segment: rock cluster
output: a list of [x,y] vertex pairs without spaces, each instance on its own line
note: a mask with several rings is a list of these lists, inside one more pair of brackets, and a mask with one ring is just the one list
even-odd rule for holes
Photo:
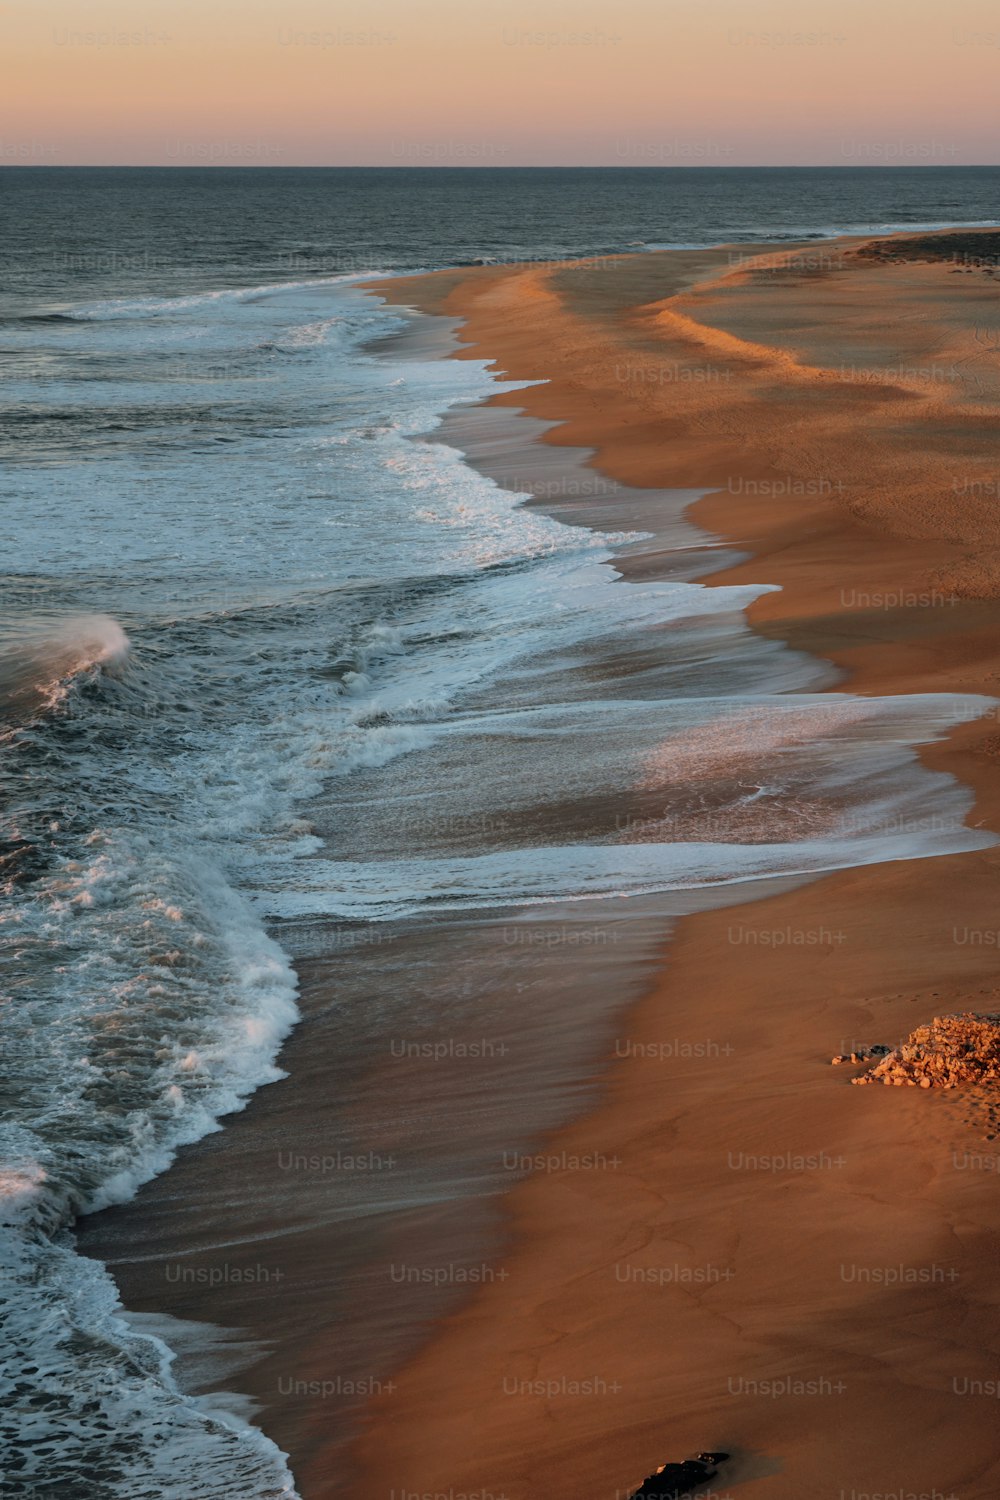
[[[1000,1080],[1000,1015],[968,1013],[936,1017],[929,1024],[917,1028],[904,1043],[886,1054],[867,1072],[851,1081],[855,1084],[876,1084],[948,1089]],[[875,1054],[877,1049],[871,1048],[868,1056]]]
[[886,1046],[877,1044],[869,1047],[862,1047],[848,1054],[841,1054],[833,1057],[830,1062],[834,1065],[847,1064],[857,1064],[872,1058],[883,1057],[889,1054],[890,1048]]

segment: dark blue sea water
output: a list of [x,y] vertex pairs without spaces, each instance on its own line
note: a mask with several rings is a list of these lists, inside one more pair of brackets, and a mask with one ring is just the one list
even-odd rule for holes
[[[620,526],[568,525],[526,500],[532,489],[470,467],[457,441],[414,442],[502,388],[484,364],[372,346],[409,323],[362,289],[366,275],[465,263],[996,220],[998,169],[686,170],[27,169],[0,170],[0,457],[0,930],[2,1138],[0,1271],[8,1425],[4,1494],[188,1500],[291,1495],[294,1482],[270,1440],[175,1384],[168,1346],[127,1324],[105,1268],[77,1255],[69,1230],[78,1216],[126,1200],[266,1083],[281,1080],[277,1051],[297,1018],[293,959],[340,922],[375,929],[558,908],[564,924],[611,900],[621,916],[668,893],[972,845],[963,791],[915,766],[912,747],[971,709],[943,697],[879,700],[816,692],[830,680],[819,664],[749,634],[742,613],[758,589],[701,587],[707,538],[678,518],[689,496],[643,496],[673,516],[677,563],[663,582],[619,583],[615,555],[644,541],[627,492],[605,489]],[[345,992],[369,1028],[391,985],[376,944],[361,942]],[[430,1025],[443,991],[431,959],[393,1027]],[[487,970],[468,963],[460,1004],[489,1013]]]
[[203,289],[381,270],[434,268],[471,262],[597,255],[629,249],[827,236],[842,232],[997,221],[1000,216],[1000,167],[909,168],[412,168],[0,168],[2,295],[12,306],[153,291],[170,296]]

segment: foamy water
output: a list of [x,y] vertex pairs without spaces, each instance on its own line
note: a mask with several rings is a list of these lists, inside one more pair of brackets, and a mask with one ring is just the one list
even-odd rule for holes
[[12,394],[56,414],[24,445],[14,477],[19,525],[5,540],[2,793],[5,963],[1,1295],[10,1308],[5,1376],[20,1399],[5,1415],[13,1458],[11,1492],[80,1478],[106,1496],[267,1497],[294,1493],[282,1454],[238,1413],[178,1389],[164,1338],[125,1321],[110,1276],[75,1253],[67,1230],[77,1215],[124,1200],[265,1084],[280,1081],[279,1045],[296,1020],[296,984],[281,923],[308,918],[382,922],[438,911],[512,910],[618,897],[647,904],[659,894],[983,846],[989,837],[966,826],[969,794],[919,766],[913,748],[991,704],[939,695],[880,700],[828,694],[829,670],[748,632],[742,614],[760,588],[704,588],[692,577],[623,585],[608,562],[638,537],[564,525],[468,466],[454,446],[410,440],[433,430],[442,414],[503,388],[479,362],[373,356],[364,343],[402,321],[344,278],[173,298],[135,297],[73,308],[56,322],[6,332],[33,371]]

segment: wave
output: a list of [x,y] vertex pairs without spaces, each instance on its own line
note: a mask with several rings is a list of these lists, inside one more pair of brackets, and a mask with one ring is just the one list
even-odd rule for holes
[[297,1018],[292,964],[233,885],[225,864],[179,820],[143,751],[162,738],[171,717],[121,624],[108,615],[47,613],[27,624],[2,626],[6,710],[25,710],[7,736],[2,768],[5,902],[0,911],[0,937],[7,952],[0,1081],[0,1313],[6,1330],[0,1362],[5,1494],[74,1493],[86,1474],[90,1493],[113,1500],[170,1492],[211,1500],[234,1485],[246,1496],[292,1497],[295,1490],[282,1457],[265,1436],[217,1407],[180,1392],[172,1377],[170,1350],[123,1321],[114,1282],[102,1266],[79,1258],[67,1237],[77,1216],[130,1199],[142,1184],[168,1168],[179,1148],[218,1128],[219,1117],[242,1108],[256,1088],[285,1076],[274,1064],[281,1042]]
[[113,668],[123,662],[129,650],[128,638],[119,623],[106,615],[79,614],[67,617],[46,617],[37,615],[26,620],[0,622],[0,723],[17,722],[32,712],[49,710],[65,697],[74,679],[96,668]]
[[97,1500],[135,1500],[136,1496],[184,1495],[185,1500],[218,1500],[223,1494],[265,1500],[296,1500],[296,1491],[285,1457],[265,1435],[215,1400],[189,1396],[179,1389],[172,1375],[173,1353],[160,1338],[132,1327],[122,1316],[114,1283],[99,1263],[79,1257],[68,1244],[0,1231],[0,1266],[6,1349],[2,1378],[5,1399],[0,1405],[0,1442],[4,1449],[4,1495],[12,1500],[32,1500],[41,1495],[88,1495]]
[[[138,1493],[176,1493],[211,1500],[223,1492],[268,1497],[295,1493],[282,1456],[262,1434],[220,1414],[217,1406],[181,1393],[170,1375],[171,1352],[122,1321],[115,1284],[102,1266],[79,1258],[63,1237],[78,1215],[130,1199],[141,1184],[167,1169],[179,1148],[218,1128],[219,1117],[242,1108],[257,1087],[283,1077],[273,1058],[297,1016],[292,965],[218,867],[169,841],[122,828],[90,833],[83,858],[64,860],[31,884],[30,897],[7,904],[0,933],[17,940],[18,962],[4,1016],[4,1049],[0,1072],[8,1115],[0,1130],[0,1296],[5,1332],[0,1382],[9,1393],[0,1427],[6,1455],[5,1494],[55,1492],[87,1475],[93,1494],[130,1500]],[[61,1438],[48,1420],[57,1410]]]
[[[955,725],[997,710],[996,700],[974,695],[901,695],[885,699],[798,695],[746,702],[689,698],[673,702],[587,702],[477,715],[451,723],[446,732],[483,744],[488,736],[504,742],[508,761],[520,739],[528,744],[540,803],[564,773],[566,744],[588,769],[591,792],[613,786],[613,765],[626,783],[634,779],[645,812],[584,843],[528,842],[481,852],[363,861],[312,857],[275,887],[255,893],[255,903],[270,918],[330,917],[369,921],[404,920],[432,911],[530,908],[569,901],[659,894],[984,848],[996,843],[994,834],[967,825],[972,795],[948,776],[930,772],[917,762],[912,745],[933,741]],[[453,776],[453,796],[473,820],[503,828],[522,806],[515,780],[513,794],[479,751],[479,774],[491,780],[489,795],[475,801],[475,775],[467,783]]]
[[20,325],[55,324],[59,323],[72,324],[79,321],[73,314],[61,312],[51,312],[47,313],[39,313],[23,314],[6,317],[0,317],[0,326],[9,325]]
[[367,270],[320,276],[304,280],[300,278],[243,287],[223,287],[212,290],[166,297],[146,295],[136,297],[103,299],[90,304],[78,305],[72,312],[57,315],[61,321],[88,322],[119,318],[150,317],[206,308],[217,303],[249,303],[298,290],[312,290],[325,287],[345,287],[371,281],[423,273],[421,268],[414,271],[374,267]]
[[438,912],[505,910],[508,914],[551,905],[709,889],[778,878],[809,877],[868,864],[973,851],[994,846],[997,838],[986,831],[954,828],[949,836],[935,830],[931,837],[906,830],[895,836],[807,839],[782,844],[638,843],[612,848],[593,844],[559,845],[508,854],[486,854],[465,859],[385,861],[377,865],[322,861],[314,864],[315,890],[282,890],[258,897],[259,908],[273,919],[299,920],[321,916],[352,921],[395,921]]

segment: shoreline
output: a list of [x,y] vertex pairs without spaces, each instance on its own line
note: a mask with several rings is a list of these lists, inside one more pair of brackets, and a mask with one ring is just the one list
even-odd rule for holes
[[[510,1287],[481,1291],[398,1376],[398,1392],[375,1403],[358,1450],[371,1495],[403,1489],[561,1496],[626,1490],[659,1461],[707,1446],[735,1452],[724,1482],[770,1497],[836,1494],[840,1489],[953,1488],[963,1500],[987,1500],[998,1484],[981,1402],[958,1400],[938,1356],[989,1374],[982,1325],[997,1297],[989,1281],[997,1236],[988,1179],[947,1171],[949,1153],[988,1151],[959,1101],[852,1090],[823,1064],[850,1039],[891,1042],[943,1010],[996,1007],[991,946],[957,942],[956,931],[988,933],[1000,886],[997,851],[855,868],[743,907],[685,916],[673,934],[660,983],[629,1017],[633,1049],[609,1071],[598,1110],[557,1134],[555,1148],[576,1157],[615,1148],[629,1173],[529,1179],[504,1200],[513,1235]],[[690,369],[693,340],[710,349],[724,394],[772,381],[767,397],[801,440],[804,361],[781,345],[760,296],[701,292],[700,322],[675,305],[699,280],[683,266],[654,286],[653,255],[632,258],[612,296],[585,263],[540,271],[451,272],[379,286],[380,295],[462,318],[467,357],[490,358],[512,377],[549,382],[494,399],[560,425],[545,441],[596,448],[595,469],[627,484],[705,487],[739,451],[743,480],[767,482],[778,454],[798,453],[783,433],[734,430],[732,401],[658,403],[651,395],[703,396],[709,381],[645,378],[666,325],[676,371]],[[750,509],[720,484],[688,514],[750,557],[702,581],[780,583],[749,610],[751,627],[834,662],[852,692],[995,691],[998,655],[989,637],[999,587],[989,514],[956,519],[953,506],[893,511],[885,474],[920,484],[891,443],[882,443],[873,496],[851,494],[842,506],[788,461],[785,491],[756,492]],[[855,440],[858,412],[893,423],[921,391],[903,325],[901,363],[869,382],[858,365],[842,411],[823,412],[827,450]],[[999,827],[993,725],[978,719],[919,752],[925,765],[948,771],[977,794],[972,821]],[[958,1275],[860,1301],[837,1285],[828,1238],[836,1231],[843,1255],[871,1242],[868,1259]],[[845,1156],[843,1169],[733,1183],[718,1165],[727,1142],[757,1137],[757,1158]],[[842,945],[755,947],[755,965],[722,932],[738,911],[748,931],[842,932]],[[660,1240],[674,1246],[675,1276],[628,1276],[630,1297],[618,1297],[603,1271]],[[707,1025],[736,1056],[665,1060],[661,1038],[701,1035]],[[947,296],[947,267],[905,267],[898,301]],[[639,401],[626,405],[607,378],[615,354],[635,367]],[[986,427],[963,410],[973,472]],[[852,615],[837,597],[836,577],[870,602]],[[523,1400],[500,1401],[496,1371],[520,1384]],[[995,403],[995,384],[977,372],[976,401]],[[872,330],[857,326],[847,353],[856,358]],[[939,419],[949,404],[933,389],[924,404]],[[574,1401],[567,1383],[590,1380],[596,1389]],[[910,609],[882,608],[892,593],[915,599]],[[633,1400],[615,1407],[625,1365]],[[827,294],[825,267],[806,292]],[[684,1353],[683,1379],[663,1345]],[[718,1217],[732,1232],[709,1246]],[[718,1200],[704,1222],[699,1210],[706,1193]],[[920,474],[942,466],[920,450]],[[743,1282],[730,1260],[744,1249]]]
[[[334,1016],[350,980],[355,959],[374,951],[420,966],[429,948],[408,926],[376,938],[353,928],[306,943],[295,963],[301,982],[301,1020],[281,1050],[292,1087],[255,1092],[242,1113],[227,1117],[221,1130],[181,1152],[169,1172],[145,1185],[135,1201],[89,1217],[79,1227],[80,1248],[110,1266],[137,1330],[157,1333],[175,1353],[181,1389],[209,1395],[214,1407],[254,1419],[281,1450],[309,1459],[322,1449],[322,1494],[350,1490],[343,1439],[366,1397],[392,1386],[392,1371],[417,1348],[424,1331],[477,1283],[501,1274],[507,1230],[498,1200],[508,1189],[516,1157],[519,1172],[554,1130],[590,1109],[606,1070],[602,1060],[617,1021],[646,987],[673,919],[688,910],[745,900],[749,889],[771,892],[803,877],[773,875],[660,895],[649,913],[614,911],[601,902],[565,912],[574,932],[530,912],[501,929],[504,939],[520,937],[515,959],[502,947],[500,969],[528,969],[572,993],[573,1009],[549,1022],[511,1011],[511,997],[490,977],[490,1038],[471,1033],[469,1045],[483,1066],[473,1082],[458,1053],[441,1061],[416,1047],[404,1066],[379,1055],[375,1036],[339,1034]],[[637,510],[633,523],[657,528],[657,546],[682,578],[701,576],[719,561],[706,536],[679,518],[686,495],[615,488]],[[495,921],[473,911],[439,935],[439,979],[447,993],[453,971],[497,936]],[[553,456],[560,476],[575,471],[580,458],[540,445],[531,423],[518,416],[505,418],[520,475],[536,464],[543,485]],[[465,1166],[489,1185],[467,1197],[445,1141],[457,1109],[467,1111],[480,1160],[467,1151]],[[401,1190],[414,1193],[409,1212],[393,1203],[389,1184],[405,1150],[413,1177]],[[414,329],[418,357],[442,356],[432,322],[422,318]],[[440,1286],[431,1276],[443,1253],[466,1280]],[[449,1117],[435,1121],[434,1089],[450,1095]],[[269,1311],[281,1298],[281,1336],[271,1338]],[[460,427],[487,407],[471,406],[451,410]],[[446,423],[427,438],[462,447]],[[512,1065],[507,1079],[489,1058],[505,1049]],[[297,952],[296,927],[271,934]],[[444,1190],[422,1203],[428,1171]],[[532,946],[554,925],[558,949]],[[403,1249],[410,1274],[405,1283],[393,1274]],[[392,1309],[379,1305],[387,1279],[393,1284]],[[503,1171],[484,1171],[487,1156],[502,1162]],[[398,1114],[407,1118],[406,1138],[398,1132]],[[521,1060],[530,1053],[534,1080]],[[592,513],[576,520],[593,528]],[[292,1138],[302,1149],[281,1149]]]
[[[496,1371],[506,1335],[513,1331],[514,1300],[533,1303],[515,1365],[519,1364],[522,1348],[552,1343],[553,1331],[548,1308],[532,1301],[547,1286],[559,1298],[565,1281],[590,1275],[603,1202],[608,1202],[609,1223],[632,1220],[651,1192],[631,1171],[627,1188],[620,1164],[637,1155],[627,1131],[635,1125],[633,1090],[646,1094],[647,1116],[640,1156],[653,1156],[655,1172],[665,1165],[651,1143],[649,1119],[660,1119],[649,1103],[664,1085],[684,1103],[691,1118],[715,1109],[718,1086],[738,1086],[740,1070],[761,1046],[748,1022],[746,998],[741,987],[729,1008],[715,1007],[709,1033],[698,1005],[701,958],[693,958],[688,933],[698,933],[702,916],[684,916],[674,937],[684,937],[686,961],[695,968],[688,1009],[677,1004],[676,995],[650,992],[636,1011],[620,992],[627,970],[625,955],[614,951],[587,976],[587,982],[615,988],[620,1036],[608,1034],[604,1054],[595,1046],[572,1062],[564,1055],[568,1081],[554,1085],[568,1101],[569,1124],[542,1131],[543,1153],[564,1160],[619,1161],[619,1167],[560,1174],[545,1166],[539,1175],[487,1203],[470,1200],[437,1207],[432,1203],[382,1228],[370,1216],[366,1223],[337,1222],[323,1185],[290,1180],[297,1174],[281,1171],[274,1180],[274,1160],[290,1130],[307,1160],[311,1151],[391,1151],[409,1139],[398,1128],[404,1119],[430,1129],[431,1155],[438,1150],[431,1110],[416,1116],[428,1087],[452,1088],[462,1111],[484,1109],[468,1070],[449,1065],[448,1082],[440,1068],[410,1071],[388,1122],[368,1095],[386,1083],[395,1094],[401,1081],[364,1044],[356,1067],[340,1057],[334,987],[346,977],[326,960],[304,965],[303,1026],[293,1034],[281,1058],[290,1068],[294,1088],[258,1091],[243,1116],[228,1118],[220,1134],[184,1151],[169,1173],[143,1190],[136,1205],[110,1211],[82,1227],[83,1249],[111,1261],[128,1307],[214,1322],[242,1331],[258,1342],[257,1363],[224,1384],[235,1384],[256,1402],[264,1432],[292,1453],[292,1470],[309,1500],[357,1490],[356,1475],[346,1473],[342,1437],[335,1433],[345,1405],[360,1415],[370,1434],[355,1447],[353,1458],[365,1464],[364,1492],[398,1497],[427,1493],[507,1495],[508,1500],[525,1500],[543,1490],[555,1498],[585,1491],[622,1491],[660,1459],[710,1444],[739,1451],[740,1444],[729,1429],[678,1428],[668,1442],[659,1415],[646,1421],[643,1396],[635,1403],[635,1380],[648,1379],[652,1387],[663,1379],[662,1356],[644,1366],[642,1340],[662,1309],[662,1292],[706,1292],[711,1300],[730,1286],[728,1247],[715,1247],[700,1264],[681,1254],[651,1269],[661,1277],[656,1286],[631,1274],[648,1268],[629,1264],[625,1282],[611,1278],[610,1292],[639,1293],[644,1311],[631,1335],[637,1350],[629,1379],[633,1382],[625,1436],[616,1429],[620,1418],[612,1410],[598,1450],[593,1444],[592,1427],[606,1422],[587,1401],[578,1402],[584,1430],[572,1439],[572,1455],[561,1445],[554,1456],[548,1451],[549,1437],[561,1421],[559,1396],[543,1404],[543,1412],[529,1410],[530,1392],[525,1403],[500,1401],[503,1389],[473,1393],[465,1377],[453,1379],[448,1361],[464,1371],[478,1330],[493,1326],[501,1340],[489,1355]],[[403,1256],[412,1266],[433,1265],[450,1251],[456,1264],[488,1239],[503,1249],[503,1284],[492,1284],[483,1267],[483,1288],[456,1314],[445,1296],[433,1307],[424,1299],[422,1333],[431,1343],[403,1351],[404,1361],[380,1365],[369,1347],[341,1335],[341,1308],[350,1303],[371,1303],[372,1316],[378,1315],[377,1273],[367,1269],[371,1261],[392,1266],[391,1256]],[[727,945],[744,970],[749,947],[759,948],[761,931],[832,932],[830,913],[818,906],[806,926],[808,908],[794,905],[777,907],[772,930],[755,926],[760,902],[778,903],[789,882],[777,878],[745,889],[740,902],[714,914],[709,952],[720,947],[720,937],[735,920],[740,940]],[[789,1091],[778,1064],[787,1069],[790,1053],[823,1063],[864,1025],[853,1009],[843,1007],[829,1027],[838,1035],[816,1051],[817,1019],[811,1012],[809,1023],[767,1042],[776,1063],[765,1076],[775,1098]],[[622,257],[624,285],[591,288],[591,319],[602,316],[627,324],[632,298],[646,271],[636,280],[635,262],[653,258]],[[164,1292],[163,1269],[169,1255],[176,1265],[235,1267],[235,1275],[222,1286],[184,1285],[179,1292]],[[485,1472],[467,1467],[469,1418],[499,1416],[496,1406],[518,1413],[493,1450],[487,1424],[483,1429]],[[281,1339],[262,1356],[278,1301],[274,1286],[239,1283],[243,1267],[253,1274],[262,1264],[264,1270],[291,1267],[294,1276],[280,1288]],[[596,404],[590,395],[580,403],[575,440],[550,424],[542,443],[558,459],[561,446],[593,447],[586,434],[595,421]],[[594,1346],[595,1355],[584,1368],[582,1379],[623,1384],[610,1364],[627,1323],[623,1322]],[[640,545],[631,555],[617,554],[614,568],[639,579],[658,576],[671,552]],[[604,530],[615,502],[614,489],[632,499],[644,485],[625,493],[615,479],[612,492],[569,504],[584,522],[599,511],[605,518],[593,524]],[[458,1417],[452,1431],[442,1427],[436,1401],[422,1409],[420,1392],[410,1390],[412,1372],[425,1394],[447,1391],[451,1379]],[[661,264],[675,260],[680,291],[697,283],[701,252],[672,252],[660,257]],[[548,1241],[555,1250],[569,1238],[582,1255],[578,1271],[569,1272],[558,1257],[554,1267],[538,1260],[536,1252]],[[788,984],[788,955],[771,948],[757,968],[778,989]],[[541,411],[552,385],[502,394],[487,406],[525,407],[537,401]],[[758,582],[752,549],[740,538],[738,555],[728,543],[721,544],[744,582]],[[743,1451],[733,1474],[734,1484],[757,1474],[774,1474],[770,1451],[757,1461]],[[506,1015],[503,1034],[530,1051],[545,1035],[519,1032],[516,1011]],[[527,1471],[498,1481],[513,1452],[538,1452]],[[720,560],[717,551],[707,549],[698,583],[728,581],[726,573],[706,574]],[[839,956],[821,942],[799,951],[797,956],[815,963]],[[658,1333],[673,1346],[686,1348],[687,1331],[669,1321]],[[719,1177],[719,1162],[701,1160],[694,1190]],[[276,1401],[275,1391],[284,1396],[283,1382],[302,1389],[294,1406]],[[646,991],[654,963],[640,955],[627,972],[646,974]],[[807,880],[825,891],[831,880],[849,880],[854,870]],[[223,1375],[189,1377],[199,1389],[215,1389]],[[338,1389],[331,1398],[320,1388],[334,1362]],[[804,647],[812,654],[821,629],[816,624],[803,632]],[[980,726],[972,723],[956,732],[973,746]],[[720,496],[704,493],[706,485],[690,483],[690,488],[704,494],[699,506],[711,505]],[[636,446],[648,454],[655,450],[649,434],[638,433]],[[428,1470],[430,1446],[442,1455],[441,1472]],[[400,951],[404,965],[413,963],[413,951],[404,933]],[[239,1367],[240,1332],[232,1338],[232,1370]],[[548,266],[517,275],[558,275],[561,269]],[[824,1137],[816,1136],[814,1154],[830,1156]],[[666,1201],[674,1185],[671,1177],[668,1193],[655,1182],[651,1194]],[[847,1090],[849,1103],[878,1090]],[[563,959],[562,969],[572,969],[582,984],[584,970]],[[948,753],[956,735],[945,744],[931,747],[929,753]],[[781,640],[788,623],[782,619],[770,627]],[[504,1378],[532,1382],[514,1367]],[[993,955],[968,949],[966,959],[987,959]],[[771,1446],[779,1452],[783,1432],[775,1428]],[[579,349],[565,350],[566,367],[579,357]],[[518,1110],[517,1100],[504,1096],[504,1111]],[[740,1199],[725,1211],[737,1217],[744,1207]],[[595,269],[585,264],[570,269],[591,277]],[[599,414],[606,427],[614,428],[611,410]],[[551,509],[551,497],[543,495],[536,501],[543,510]],[[668,1133],[676,1139],[680,1127],[671,1116]],[[563,1369],[554,1378],[572,1383],[575,1377]],[[666,963],[673,965],[676,943],[668,945]],[[396,1313],[385,1306],[384,1321],[388,1327]],[[940,866],[940,860],[916,861],[920,888],[919,864]],[[610,1113],[615,1143],[605,1137]],[[483,357],[485,345],[467,350],[474,357]],[[670,481],[658,473],[654,480],[661,489]],[[690,1336],[697,1342],[702,1332],[693,1323]],[[896,1040],[893,1036],[867,1035],[868,1040]],[[597,277],[608,276],[608,267],[599,263]],[[509,308],[502,319],[516,329]],[[516,355],[532,352],[530,339]],[[955,857],[955,866],[978,855]],[[491,285],[504,279],[485,272]],[[667,1396],[672,1407],[681,1404],[675,1395]],[[650,385],[655,395],[661,382],[639,382]],[[120,1250],[123,1275],[114,1263]],[[595,1463],[604,1466],[595,1482]],[[619,1073],[634,1081],[623,1086]],[[545,350],[560,355],[558,344]],[[476,409],[459,407],[458,416]],[[773,1107],[768,1096],[764,1118]],[[650,1023],[642,1019],[652,1005]],[[580,1468],[571,1467],[578,1451]],[[350,959],[349,947],[338,955]],[[331,1074],[329,1059],[338,1059]],[[691,1214],[697,1217],[697,1196]]]

